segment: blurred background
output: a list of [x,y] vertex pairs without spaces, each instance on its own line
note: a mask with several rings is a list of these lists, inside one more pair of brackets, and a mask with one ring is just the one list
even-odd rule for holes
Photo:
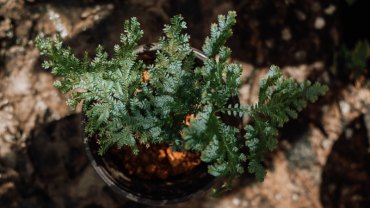
[[370,207],[370,126],[369,31],[370,9],[368,0],[271,0],[157,0],[0,0],[0,207],[84,207],[88,208],[103,207],[140,207],[115,194],[100,179],[89,164],[81,139],[78,114],[71,111],[65,103],[67,97],[54,89],[52,83],[57,78],[41,68],[42,59],[34,45],[34,38],[39,34],[50,36],[60,33],[66,43],[80,56],[86,51],[93,55],[98,44],[103,45],[110,53],[118,42],[124,20],[134,16],[138,18],[145,33],[141,43],[155,43],[161,35],[163,26],[173,15],[182,14],[188,24],[187,33],[191,34],[190,45],[200,49],[212,23],[216,21],[217,15],[226,13],[230,10],[236,10],[238,15],[233,37],[229,40],[228,45],[232,50],[234,61],[241,64],[244,70],[242,75],[243,85],[240,91],[241,103],[252,104],[257,100],[258,81],[265,76],[268,68],[272,64],[280,66],[285,74],[301,81],[305,79],[326,83],[330,88],[329,92],[316,103],[310,105],[299,116],[280,131],[278,148],[267,156],[266,165],[268,173],[263,183],[256,182],[253,176],[246,174],[235,181],[234,189],[218,198],[204,196],[172,207],[193,208],[281,207],[285,208],[302,207]]

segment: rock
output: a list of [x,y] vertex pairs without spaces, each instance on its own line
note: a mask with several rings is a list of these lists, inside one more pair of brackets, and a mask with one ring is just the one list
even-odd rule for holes
[[233,198],[232,200],[232,204],[235,206],[239,206],[241,204],[241,200],[238,198]]
[[318,30],[320,30],[325,27],[325,23],[326,25],[324,18],[321,17],[317,17],[315,20],[314,24],[314,28]]
[[308,139],[310,135],[309,136],[309,132],[305,132],[307,133],[299,138],[299,140],[295,143],[294,144],[292,149],[288,154],[288,160],[291,167],[291,168],[308,169],[312,168],[317,162],[317,159],[312,145]]
[[335,6],[331,4],[324,10],[325,14],[329,15],[333,15],[336,10],[336,6]]
[[286,41],[289,41],[292,37],[292,35],[289,28],[287,27],[285,27],[281,32],[281,38]]
[[53,8],[49,6],[48,9],[48,14],[49,18],[53,23],[56,30],[61,36],[63,38],[67,37],[71,32],[71,26],[65,22],[69,20],[63,18],[54,8]]
[[351,107],[346,101],[342,100],[339,102],[339,104],[342,114],[348,114],[350,112],[351,108]]
[[295,10],[295,13],[298,20],[303,21],[307,19],[307,17],[305,13],[299,10]]

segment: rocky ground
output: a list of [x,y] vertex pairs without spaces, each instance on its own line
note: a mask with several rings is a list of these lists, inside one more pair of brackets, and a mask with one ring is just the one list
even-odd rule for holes
[[[100,179],[89,164],[81,139],[78,112],[73,112],[65,105],[66,97],[51,86],[56,77],[41,68],[41,59],[33,41],[37,34],[53,35],[59,32],[67,44],[75,49],[79,56],[86,50],[92,55],[99,42],[111,52],[122,30],[122,22],[132,16],[137,16],[145,32],[142,43],[155,42],[161,34],[161,27],[175,14],[182,13],[188,23],[188,32],[192,35],[191,44],[199,49],[208,33],[209,27],[218,15],[232,9],[238,11],[238,23],[230,43],[235,58],[244,68],[242,77],[244,84],[240,91],[242,103],[252,104],[257,100],[258,81],[266,75],[268,64],[279,64],[285,74],[299,80],[309,79],[327,83],[331,89],[326,96],[302,112],[297,120],[291,122],[280,131],[278,148],[267,156],[268,175],[263,183],[258,183],[248,174],[235,181],[234,190],[218,198],[203,197],[175,206],[181,208],[285,207],[370,207],[370,89],[365,85],[368,74],[361,77],[362,80],[342,81],[330,73],[334,52],[344,43],[352,46],[359,39],[370,36],[354,26],[353,22],[365,19],[368,12],[362,10],[364,1],[359,0],[352,5],[343,1],[305,1],[283,0],[271,2],[254,0],[236,1],[223,1],[211,0],[189,1],[185,0],[173,1],[161,0],[155,1],[137,0],[115,1],[91,0],[67,0],[61,1],[39,0],[0,0],[0,207],[140,207],[113,193]],[[362,19],[349,20],[349,17]]]

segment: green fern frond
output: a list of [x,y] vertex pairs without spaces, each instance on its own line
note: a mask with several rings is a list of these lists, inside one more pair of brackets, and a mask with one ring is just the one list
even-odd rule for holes
[[276,137],[277,135],[277,128],[282,126],[291,119],[297,118],[299,112],[306,106],[307,101],[314,102],[319,98],[317,97],[323,95],[327,92],[327,87],[318,83],[311,84],[311,82],[307,81],[299,84],[292,79],[288,78],[284,78],[280,70],[277,66],[271,66],[269,73],[267,78],[261,81],[260,86],[259,99],[258,103],[251,108],[249,114],[253,124],[249,125],[245,128],[246,132],[245,136],[246,144],[250,151],[248,156],[249,162],[248,168],[249,172],[256,174],[257,180],[263,180],[265,171],[261,162],[263,159],[263,155],[266,150],[273,150],[277,143]]
[[202,49],[203,49],[204,54],[210,58],[212,58],[216,56],[219,52],[221,46],[225,45],[225,44],[227,40],[233,33],[231,28],[236,22],[236,12],[234,11],[230,11],[226,16],[222,15],[219,15],[218,20],[218,24],[212,24],[211,27],[211,36],[206,38],[205,43]]

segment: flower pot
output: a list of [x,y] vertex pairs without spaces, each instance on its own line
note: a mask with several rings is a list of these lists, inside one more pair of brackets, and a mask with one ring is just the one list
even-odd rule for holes
[[[139,203],[153,206],[157,206],[185,201],[195,196],[199,196],[208,191],[214,182],[214,177],[208,174],[206,164],[201,163],[198,167],[186,173],[168,178],[163,180],[159,178],[153,180],[140,178],[130,174],[122,166],[122,151],[118,155],[114,150],[111,149],[102,156],[98,154],[99,147],[96,138],[86,138],[85,140],[86,150],[91,161],[93,167],[99,175],[109,187],[126,198]],[[126,150],[127,154],[131,154],[130,150]]]
[[[127,148],[118,149],[113,147],[102,155],[98,155],[99,145],[97,136],[85,137],[85,145],[87,153],[91,161],[92,166],[109,187],[126,198],[139,203],[154,206],[158,206],[168,204],[172,204],[188,200],[193,197],[202,195],[209,190],[211,186],[215,183],[215,178],[207,173],[207,164],[201,162],[198,155],[199,164],[187,171],[179,174],[174,174],[169,176],[164,179],[160,177],[150,178],[141,177],[131,173],[125,167],[125,157],[133,156],[131,150]],[[140,46],[136,51],[142,60],[149,63],[155,59],[155,51],[159,48],[154,44]],[[193,49],[196,56],[200,63],[205,57],[200,51]],[[148,151],[144,147],[143,151]]]

